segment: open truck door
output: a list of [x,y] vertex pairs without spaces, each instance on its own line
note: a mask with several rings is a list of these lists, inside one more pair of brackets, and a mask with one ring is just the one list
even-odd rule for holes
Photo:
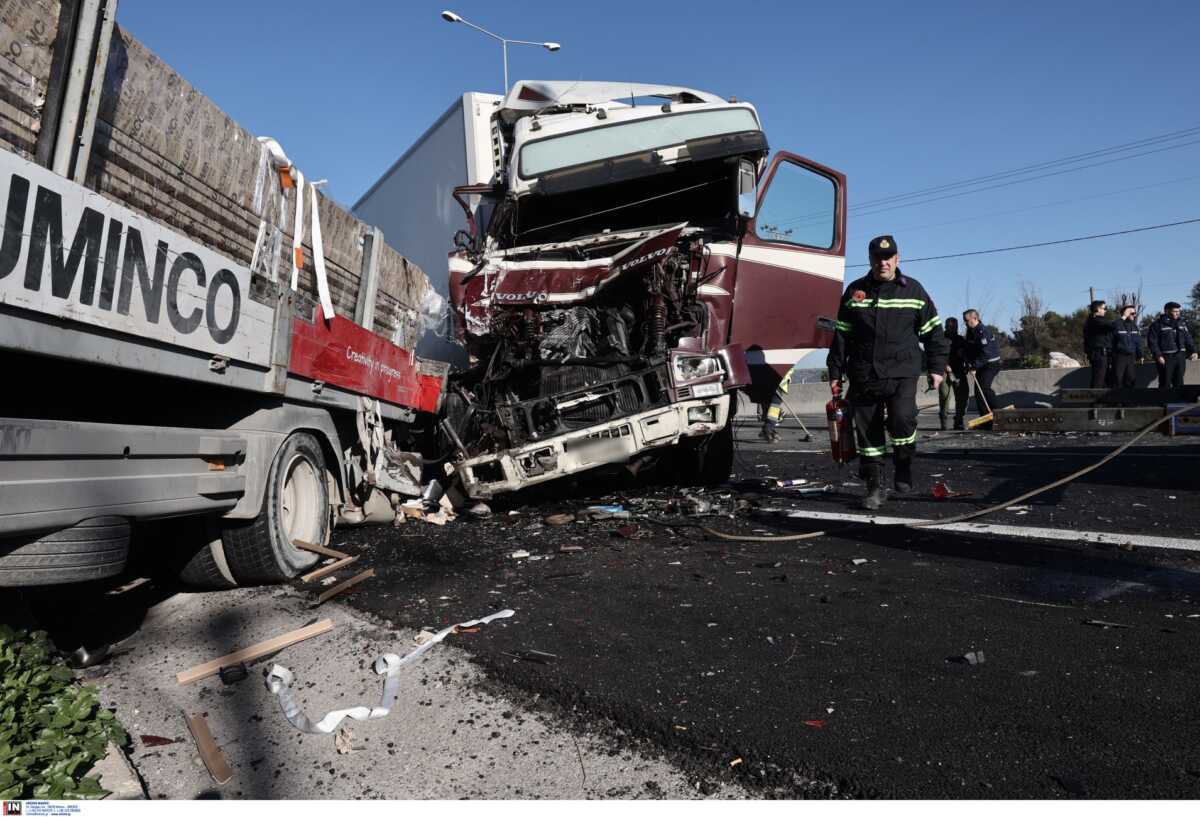
[[779,151],[772,158],[761,178],[756,211],[749,219],[736,261],[730,342],[744,345],[752,376],[751,396],[757,403],[768,399],[786,372],[800,360],[802,368],[823,368],[843,285],[846,229],[846,188],[843,174],[794,154]]

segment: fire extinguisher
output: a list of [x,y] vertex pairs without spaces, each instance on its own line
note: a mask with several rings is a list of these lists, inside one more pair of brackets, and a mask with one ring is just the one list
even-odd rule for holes
[[840,464],[848,463],[857,456],[854,438],[853,419],[849,403],[838,394],[825,405],[831,444],[831,455],[834,461]]

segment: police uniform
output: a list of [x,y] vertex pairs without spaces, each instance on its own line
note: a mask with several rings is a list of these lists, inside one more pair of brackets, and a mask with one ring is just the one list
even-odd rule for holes
[[[879,281],[870,273],[848,284],[839,306],[834,337],[827,360],[831,384],[839,384],[844,374],[850,381],[849,400],[853,410],[857,447],[868,488],[867,507],[878,507],[884,500],[880,482],[887,435],[891,436],[895,465],[895,488],[902,491],[912,488],[911,463],[915,451],[917,410],[916,401],[917,378],[922,374],[922,343],[930,373],[943,374],[947,360],[947,345],[933,300],[919,282],[897,270],[893,281]],[[892,236],[884,235],[871,240],[868,251],[872,258],[888,258],[899,251]]]
[[957,331],[949,332],[947,327],[945,334],[949,349],[948,365],[952,375],[945,378],[939,388],[939,416],[941,428],[945,431],[947,423],[949,403],[953,398],[954,406],[954,430],[962,430],[970,394],[970,385],[967,376],[966,340]]
[[[1141,338],[1135,319],[1117,319],[1114,325],[1112,337],[1113,387],[1127,388],[1136,386],[1136,366],[1141,350]],[[1124,313],[1125,307],[1121,307],[1120,313]]]
[[[1188,324],[1183,318],[1173,319],[1168,314],[1170,310],[1180,308],[1179,304],[1172,302],[1167,304],[1164,313],[1153,322],[1147,333],[1147,342],[1158,369],[1158,383],[1160,390],[1183,386],[1186,357],[1197,352]],[[1165,362],[1161,363],[1157,360],[1161,357]]]
[[1001,357],[998,342],[990,329],[981,322],[977,326],[968,328],[966,336],[968,366],[975,370],[976,386],[976,403],[979,416],[983,416],[996,408],[996,395],[991,385],[1000,371]]
[[1109,355],[1112,350],[1114,323],[1093,313],[1086,319],[1083,329],[1084,348],[1091,367],[1091,377],[1090,384],[1093,389],[1102,388],[1107,384],[1110,361]]

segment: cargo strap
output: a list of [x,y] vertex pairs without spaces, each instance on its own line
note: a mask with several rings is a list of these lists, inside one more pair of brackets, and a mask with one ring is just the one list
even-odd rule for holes
[[339,724],[346,718],[362,721],[387,717],[395,703],[399,686],[399,670],[405,666],[412,664],[426,652],[449,635],[496,620],[513,616],[514,610],[506,609],[482,618],[465,622],[448,627],[431,636],[427,641],[402,658],[394,654],[386,654],[376,659],[373,669],[376,673],[385,677],[384,688],[378,705],[371,707],[363,706],[331,711],[314,723],[304,712],[292,690],[294,677],[291,671],[277,664],[273,666],[266,680],[268,690],[279,698],[282,711],[289,722],[300,731],[312,734],[329,734],[336,730]]

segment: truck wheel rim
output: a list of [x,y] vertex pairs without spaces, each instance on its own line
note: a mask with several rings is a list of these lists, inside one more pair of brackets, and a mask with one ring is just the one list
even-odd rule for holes
[[320,484],[318,472],[305,457],[297,455],[290,460],[285,471],[284,483],[281,498],[281,516],[282,526],[289,542],[298,539],[315,543],[319,537],[318,527],[320,518],[318,504],[320,497]]

